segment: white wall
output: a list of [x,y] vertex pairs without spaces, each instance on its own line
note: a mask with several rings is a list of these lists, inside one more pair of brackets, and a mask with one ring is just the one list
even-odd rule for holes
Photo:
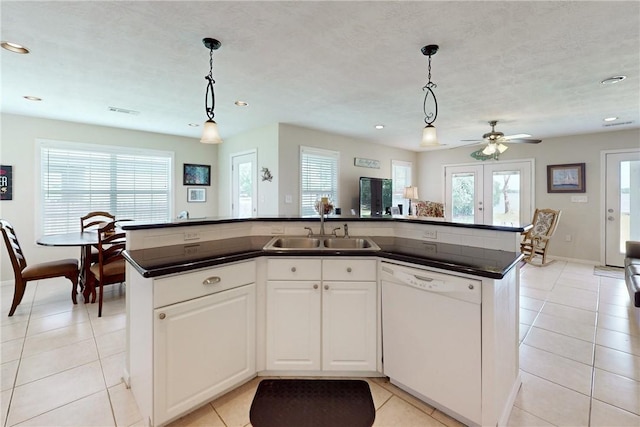
[[[546,139],[541,144],[509,144],[509,149],[500,156],[500,160],[535,159],[535,207],[561,209],[562,215],[549,251],[551,255],[572,259],[600,262],[600,228],[602,220],[600,183],[602,178],[601,163],[601,151],[628,148],[640,148],[640,129],[635,129]],[[470,156],[471,152],[478,150],[481,146],[469,146],[463,148],[423,152],[419,154],[418,167],[418,185],[423,198],[434,197],[430,200],[443,201],[443,164],[469,163],[474,161]],[[547,193],[546,170],[549,164],[586,163],[586,189],[587,203],[571,203],[571,194]],[[565,235],[572,235],[572,242],[565,242]]]
[[[391,159],[413,162],[413,183],[417,176],[417,153],[402,149],[394,148],[352,138],[286,124],[280,124],[279,145],[280,166],[279,205],[279,214],[284,215],[298,215],[300,200],[300,183],[299,156],[300,146],[307,146],[331,150],[340,151],[340,180],[339,184],[340,198],[336,206],[342,208],[343,215],[348,215],[351,208],[358,212],[359,178],[363,176],[382,178],[391,178]],[[380,169],[363,168],[354,166],[354,157],[371,159],[380,161]],[[288,194],[292,196],[292,203],[285,203],[285,198]]]
[[[279,180],[278,147],[278,123],[252,130],[228,139],[218,146],[218,157],[219,161],[217,183],[219,197],[218,202],[218,216],[231,216],[231,155],[252,150],[257,150],[257,163],[258,205],[257,216],[269,216],[278,214],[278,184]],[[272,174],[272,181],[261,181],[260,176],[261,167],[267,167]]]
[[[39,203],[34,196],[36,187],[34,176],[36,139],[45,139],[107,145],[117,145],[130,147],[147,148],[174,152],[174,196],[173,217],[182,210],[188,210],[192,216],[217,216],[217,189],[213,181],[211,187],[205,187],[207,191],[207,203],[187,203],[187,189],[183,186],[182,173],[184,163],[211,164],[214,178],[217,164],[217,146],[202,144],[196,139],[99,126],[5,114],[1,114],[0,118],[2,122],[0,145],[0,164],[13,166],[14,180],[13,201],[0,201],[0,217],[11,222],[15,229],[28,263],[36,263],[58,258],[79,257],[80,248],[55,248],[38,246],[35,242],[40,236],[35,235],[35,213],[39,208]],[[0,280],[7,280],[13,277],[11,265],[3,241],[0,259]]]

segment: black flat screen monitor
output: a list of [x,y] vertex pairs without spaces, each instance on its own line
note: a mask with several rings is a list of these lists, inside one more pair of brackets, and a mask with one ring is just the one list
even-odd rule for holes
[[392,204],[392,179],[361,177],[359,185],[359,198],[360,216],[368,216],[379,217],[387,214]]

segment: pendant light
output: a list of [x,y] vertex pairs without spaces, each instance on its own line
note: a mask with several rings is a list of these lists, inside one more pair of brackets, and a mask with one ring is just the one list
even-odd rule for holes
[[[438,146],[440,145],[437,139],[436,129],[433,125],[437,117],[438,109],[437,101],[433,89],[437,87],[437,85],[431,81],[431,57],[438,51],[439,47],[438,45],[426,45],[421,50],[424,55],[428,57],[428,83],[423,88],[425,95],[423,105],[423,109],[425,116],[424,120],[426,125],[423,130],[422,140],[420,146],[425,147]],[[434,107],[433,111],[427,112],[427,100],[430,93],[432,95]]]
[[213,86],[215,82],[212,75],[213,55],[213,51],[218,49],[221,45],[221,42],[212,38],[204,38],[203,41],[204,46],[210,50],[210,62],[209,60],[210,69],[209,74],[204,78],[208,81],[205,96],[205,111],[208,119],[204,124],[202,137],[200,143],[215,144],[223,143],[219,133],[217,123],[213,120],[214,118],[215,98]]

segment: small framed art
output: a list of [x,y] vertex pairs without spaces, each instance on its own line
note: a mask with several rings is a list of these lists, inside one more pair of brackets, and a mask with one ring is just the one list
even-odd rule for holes
[[211,186],[211,166],[209,165],[188,164],[184,164],[183,177],[183,185],[192,185]]
[[573,164],[569,164],[547,165],[547,193],[582,193],[586,192],[585,177],[585,163],[577,163]]
[[206,189],[202,188],[188,188],[187,191],[187,201],[190,202],[206,202]]

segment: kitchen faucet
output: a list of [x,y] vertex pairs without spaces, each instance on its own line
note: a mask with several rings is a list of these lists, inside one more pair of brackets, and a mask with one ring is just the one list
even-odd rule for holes
[[344,227],[344,238],[349,238],[348,228],[348,224],[346,222],[343,227]]
[[319,208],[320,214],[320,222],[321,222],[320,226],[319,235],[323,236],[324,235],[325,235],[324,223],[325,207],[325,203],[321,198],[320,205],[320,210]]

